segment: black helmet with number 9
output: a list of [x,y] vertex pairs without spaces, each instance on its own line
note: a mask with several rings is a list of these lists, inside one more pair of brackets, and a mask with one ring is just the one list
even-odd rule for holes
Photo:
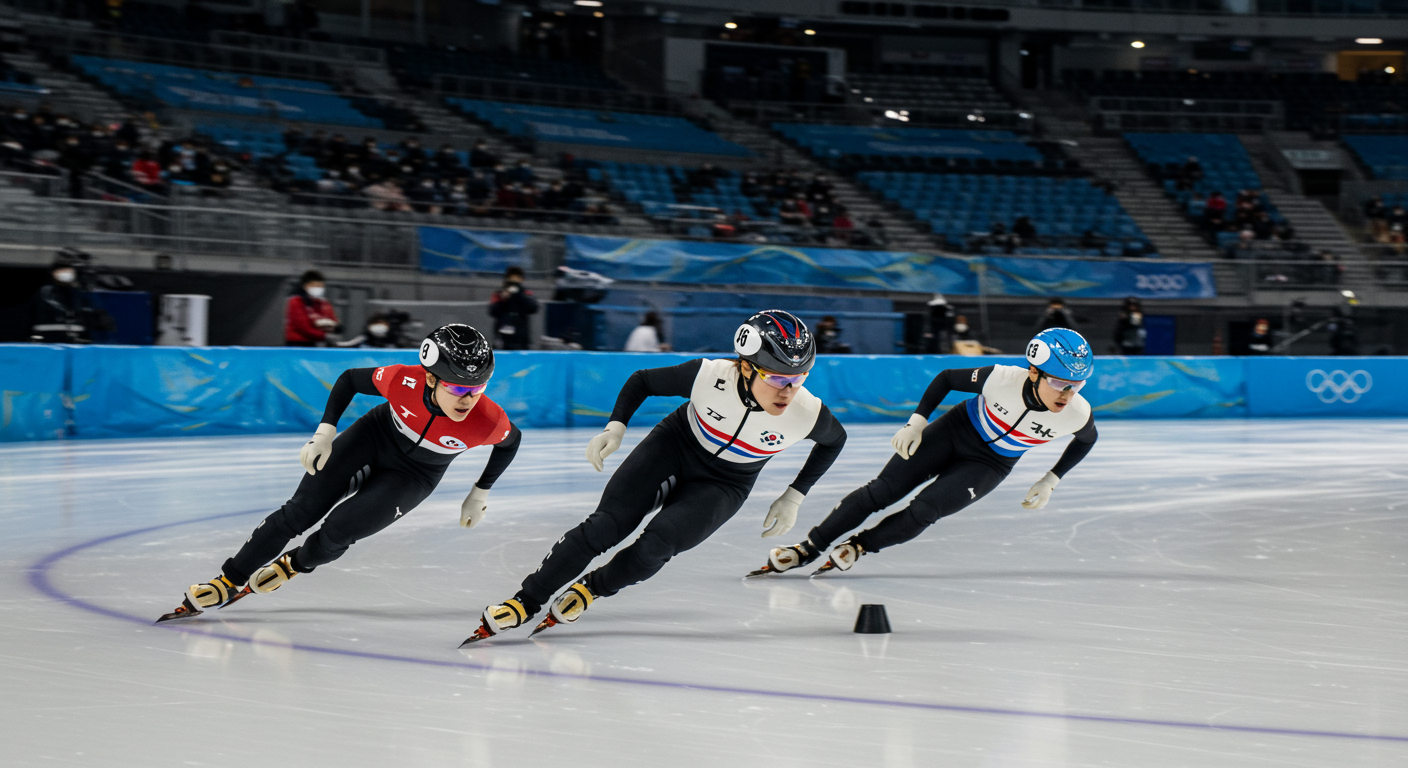
[[807,372],[815,365],[816,345],[813,335],[802,321],[791,313],[780,310],[764,310],[750,317],[735,333],[734,346],[739,357],[756,367],[774,373],[793,375]]
[[427,370],[448,383],[465,386],[477,386],[489,381],[495,366],[492,346],[478,330],[466,324],[447,324],[433,331],[423,341],[419,349],[419,363]]

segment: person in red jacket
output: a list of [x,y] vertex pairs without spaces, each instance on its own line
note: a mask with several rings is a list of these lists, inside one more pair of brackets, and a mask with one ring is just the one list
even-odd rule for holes
[[290,346],[325,346],[327,334],[341,328],[333,306],[325,297],[325,284],[323,275],[315,270],[308,270],[301,276],[299,289],[287,300],[285,318],[285,345]]

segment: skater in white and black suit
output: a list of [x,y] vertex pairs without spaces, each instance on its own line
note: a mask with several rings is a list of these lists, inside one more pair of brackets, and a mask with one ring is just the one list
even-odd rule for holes
[[[498,405],[484,395],[495,365],[492,346],[474,327],[452,323],[435,330],[421,344],[418,364],[344,370],[331,390],[321,424],[299,455],[305,472],[293,497],[256,527],[251,536],[210,582],[190,586],[179,608],[157,621],[192,618],[211,608],[222,608],[253,592],[268,594],[297,575],[340,558],[352,544],[385,528],[415,508],[433,491],[453,459],[473,447],[492,444],[493,450],[480,477],[461,506],[460,525],[471,528],[485,515],[489,489],[515,457],[521,434]],[[338,436],[335,425],[357,393],[387,398]],[[322,520],[322,525],[298,547],[279,554],[289,542]]]
[[[907,424],[891,440],[896,453],[877,478],[846,496],[801,544],[772,549],[767,564],[748,576],[780,573],[813,562],[840,537],[863,524],[870,515],[899,501],[921,484],[934,480],[905,507],[832,549],[828,561],[815,573],[850,569],[860,556],[911,540],[933,523],[978,501],[1001,483],[1026,451],[1068,434],[1075,436],[1053,468],[1032,486],[1022,505],[1029,509],[1043,509],[1057,483],[1093,448],[1097,434],[1089,403],[1077,393],[1093,373],[1093,356],[1084,338],[1072,329],[1056,328],[1042,331],[1027,346],[1027,367],[999,365],[943,371],[933,379]],[[927,418],[952,390],[978,394],[963,405],[953,408],[931,424]]]
[[[559,589],[571,584],[553,603],[534,633],[560,623],[575,621],[592,602],[653,576],[675,555],[700,544],[740,509],[768,458],[807,438],[816,444],[791,486],[771,506],[764,522],[764,537],[779,535],[791,529],[803,498],[839,455],[847,434],[823,403],[801,386],[815,360],[815,341],[805,325],[790,313],[771,309],[754,315],[734,334],[736,360],[693,360],[671,367],[634,372],[620,392],[608,427],[589,442],[587,458],[599,472],[606,457],[619,448],[628,421],[647,396],[687,396],[690,401],[663,419],[632,452],[609,481],[597,509],[585,521],[565,534],[514,597],[485,609],[481,625],[465,643],[479,641],[528,622]],[[654,509],[660,510],[634,543],[619,552],[607,563],[574,582],[593,559],[630,536]]]

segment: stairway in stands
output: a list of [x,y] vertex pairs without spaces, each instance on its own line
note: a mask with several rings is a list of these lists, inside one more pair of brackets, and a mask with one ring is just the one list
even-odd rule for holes
[[1095,179],[1113,182],[1115,195],[1164,259],[1210,260],[1218,258],[1218,253],[1180,208],[1146,172],[1143,166],[1122,138],[1095,136],[1085,121],[1048,113],[1044,116],[1038,115],[1046,138],[1061,141],[1065,152],[1094,174]]
[[711,102],[701,101],[698,106],[708,118],[714,131],[727,140],[744,146],[760,159],[760,168],[771,169],[780,167],[799,170],[807,174],[824,174],[832,181],[835,199],[844,207],[859,227],[876,218],[882,223],[888,248],[905,251],[935,251],[937,247],[932,236],[917,226],[913,220],[903,217],[881,203],[877,197],[865,188],[815,161],[812,157],[777,137],[764,128],[736,118]]

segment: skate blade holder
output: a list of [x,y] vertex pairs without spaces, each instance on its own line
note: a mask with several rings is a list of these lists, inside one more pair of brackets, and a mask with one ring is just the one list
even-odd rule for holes
[[888,634],[892,632],[884,604],[863,604],[859,610],[853,632],[860,634]]

